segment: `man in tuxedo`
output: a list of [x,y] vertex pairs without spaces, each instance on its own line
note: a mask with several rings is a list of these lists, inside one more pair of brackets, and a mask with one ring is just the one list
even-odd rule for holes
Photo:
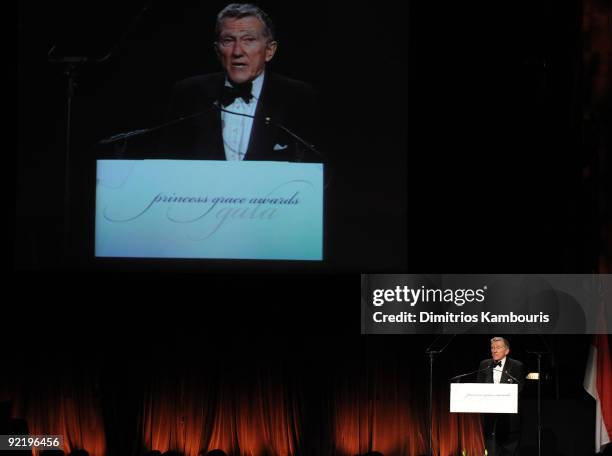
[[[525,382],[525,374],[523,362],[509,358],[510,348],[509,342],[504,338],[495,336],[491,341],[491,358],[480,362],[477,383],[503,383],[507,384],[518,383],[519,398]],[[518,456],[521,430],[520,407],[519,399],[519,414],[483,414],[483,430],[485,437],[485,443],[489,456]]]
[[[267,67],[277,51],[278,44],[275,40],[273,24],[268,15],[258,7],[250,4],[230,4],[218,14],[215,31],[216,39],[214,47],[224,72],[197,76],[179,82],[174,87],[169,116],[171,120],[202,112],[199,116],[180,122],[167,129],[162,143],[165,150],[174,157],[193,159],[226,160],[256,160],[323,162],[316,149],[319,140],[317,124],[318,114],[315,92],[308,84],[272,73]],[[296,135],[309,145],[315,145],[315,151],[306,146],[292,134]]]

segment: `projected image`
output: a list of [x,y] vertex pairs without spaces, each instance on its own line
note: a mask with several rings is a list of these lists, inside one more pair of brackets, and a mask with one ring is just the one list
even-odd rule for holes
[[[319,138],[316,93],[308,84],[281,76],[267,69],[267,64],[274,58],[278,46],[272,21],[262,9],[250,4],[229,4],[218,13],[214,31],[214,51],[223,72],[192,76],[175,84],[166,123],[157,127],[114,135],[101,141],[100,145],[122,145],[124,155],[135,155],[127,141],[142,135],[151,135],[156,144],[143,153],[145,158],[164,158],[156,161],[97,161],[95,256],[101,257],[252,259],[261,260],[323,260],[323,156],[312,142]],[[113,186],[113,182],[127,174],[120,186]]]
[[[174,270],[184,268],[205,271],[293,271],[358,272],[365,266],[387,271],[405,264],[406,131],[403,116],[404,84],[393,98],[381,96],[375,88],[386,84],[389,74],[405,75],[406,59],[391,60],[403,44],[401,38],[382,48],[376,40],[361,39],[359,45],[337,46],[355,34],[353,24],[367,23],[370,36],[382,36],[401,22],[373,5],[360,9],[338,3],[293,4],[267,1],[255,4],[218,1],[181,3],[143,2],[87,5],[73,1],[57,6],[20,4],[20,127],[18,222],[18,260],[27,268],[61,267],[98,270],[133,268]],[[120,159],[138,171],[116,189],[122,175]],[[387,61],[384,66],[363,64],[371,56]],[[31,210],[42,194],[48,195],[41,210]],[[144,172],[154,165],[144,161],[158,161],[154,176]],[[36,135],[25,134],[32,124],[40,125]]]

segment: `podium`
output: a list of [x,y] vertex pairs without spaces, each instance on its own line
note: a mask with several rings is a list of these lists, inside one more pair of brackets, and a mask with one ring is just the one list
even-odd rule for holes
[[487,413],[518,414],[518,384],[473,383],[450,383],[450,413]]
[[95,257],[159,258],[185,258],[322,261],[323,257],[323,165],[318,163],[303,163],[248,161],[237,162],[190,160],[97,160],[95,235]]

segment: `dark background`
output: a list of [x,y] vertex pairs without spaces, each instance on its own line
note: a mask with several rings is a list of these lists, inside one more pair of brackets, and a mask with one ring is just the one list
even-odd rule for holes
[[411,66],[409,86],[412,129],[409,138],[408,262],[413,270],[438,269],[469,272],[486,271],[593,271],[596,247],[594,243],[594,198],[590,196],[581,176],[582,170],[589,160],[588,153],[581,145],[582,87],[582,67],[581,2],[521,1],[509,4],[477,2],[445,4],[416,2],[410,14],[413,20],[410,46]]

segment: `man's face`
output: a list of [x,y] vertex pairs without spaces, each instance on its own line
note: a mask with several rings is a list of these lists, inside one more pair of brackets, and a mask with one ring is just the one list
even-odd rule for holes
[[491,352],[493,360],[497,361],[503,359],[509,353],[509,349],[505,346],[504,342],[500,341],[496,341],[491,344]]
[[248,16],[243,18],[228,18],[223,21],[216,47],[221,63],[228,77],[232,82],[240,84],[252,81],[263,72],[266,63],[272,59],[276,51],[277,43],[269,40],[264,34],[265,26],[261,20],[253,16]]

